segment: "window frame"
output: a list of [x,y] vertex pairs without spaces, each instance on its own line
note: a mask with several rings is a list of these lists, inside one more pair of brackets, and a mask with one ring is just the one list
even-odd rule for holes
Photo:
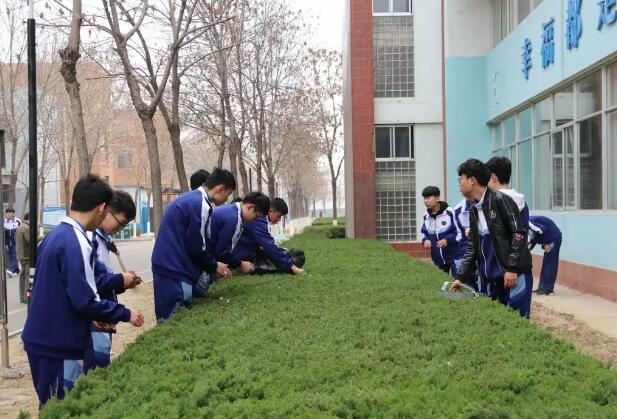
[[[390,147],[390,157],[377,157],[376,152],[376,135],[374,134],[373,148],[374,150],[375,161],[383,162],[388,161],[415,161],[415,151],[414,144],[415,146],[414,135],[414,124],[395,124],[393,125],[374,125],[374,132],[376,132],[377,128],[389,128],[390,133],[389,137]],[[409,128],[409,145],[410,157],[396,157],[394,156],[396,152],[395,145],[395,134],[396,128]]]
[[409,12],[394,12],[393,9],[393,0],[388,0],[389,4],[389,12],[374,12],[374,0],[371,2],[372,8],[372,15],[375,16],[386,16],[413,15],[413,0],[407,0],[409,5]]

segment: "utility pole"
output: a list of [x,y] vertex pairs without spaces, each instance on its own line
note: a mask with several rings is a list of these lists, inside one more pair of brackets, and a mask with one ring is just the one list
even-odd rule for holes
[[38,150],[37,143],[37,102],[36,69],[36,27],[34,15],[34,0],[29,0],[29,17],[27,21],[28,65],[28,92],[29,114],[29,202],[30,226],[30,265],[29,280],[30,286],[28,292],[28,307],[30,306],[37,256],[38,214],[38,198],[37,175],[38,169],[37,154]]
[[[5,254],[4,230],[4,223],[1,224],[0,231],[0,249],[2,249],[0,260],[0,320],[2,323],[1,336],[1,340],[2,367],[7,368],[9,367],[9,350],[8,315],[7,288],[6,278],[5,261],[4,252]],[[4,131],[0,129],[0,173],[5,165],[4,140]],[[0,209],[3,209],[3,193],[0,191]]]

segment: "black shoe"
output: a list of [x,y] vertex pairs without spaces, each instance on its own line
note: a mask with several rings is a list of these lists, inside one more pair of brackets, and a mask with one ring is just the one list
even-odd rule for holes
[[537,295],[548,295],[550,292],[546,290],[539,288],[533,291],[533,293]]

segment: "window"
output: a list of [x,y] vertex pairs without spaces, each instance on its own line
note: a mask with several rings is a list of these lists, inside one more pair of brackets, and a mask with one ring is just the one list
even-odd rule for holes
[[608,195],[609,203],[609,209],[617,210],[617,111],[614,111],[608,114],[608,157],[609,165],[608,163],[609,175],[608,173],[609,187]]
[[617,106],[617,63],[615,63],[608,67],[607,75],[608,83],[608,106],[611,107]]
[[117,168],[120,169],[127,169],[132,167],[132,152],[130,151],[120,151],[118,154],[118,161]]
[[572,121],[574,116],[574,105],[573,98],[574,100],[573,86],[571,85],[558,92],[555,96],[554,110],[555,114],[556,126],[564,125]]
[[373,0],[373,14],[398,14],[403,13],[408,14],[412,12],[412,0]]
[[518,23],[520,23],[523,19],[529,15],[531,8],[531,0],[518,0]]
[[504,142],[506,146],[510,145],[515,144],[516,140],[516,117],[515,115],[505,120],[505,133],[504,131],[505,136],[505,142]]
[[577,97],[578,117],[584,117],[601,110],[602,108],[602,77],[601,70],[595,73],[578,82],[578,93]]
[[524,194],[531,210],[617,210],[617,63],[611,63],[559,90],[542,100],[492,125],[492,155],[509,157],[512,162],[512,187]]
[[376,159],[413,159],[413,134],[412,127],[408,126],[399,126],[395,127],[375,127],[375,155]]
[[552,208],[562,208],[564,205],[564,166],[563,159],[564,161],[563,152],[563,135],[561,131],[554,134],[552,140],[551,147],[553,183],[552,184]]
[[377,161],[375,178],[376,200],[376,227],[377,239],[392,242],[408,242],[416,240],[416,204],[415,165],[414,160],[400,160],[396,161]]
[[551,168],[549,164],[541,164],[546,158],[545,156],[551,156],[551,143],[549,133],[534,139],[534,157],[536,164],[534,164],[534,193],[533,208],[540,210],[547,210],[551,208]]
[[518,140],[521,141],[530,138],[532,135],[532,115],[531,108],[527,108],[519,113],[519,136]]
[[524,195],[530,209],[534,207],[533,184],[533,168],[532,141],[528,140],[518,145],[518,179],[519,179],[517,187],[520,193]]
[[582,209],[603,209],[602,188],[602,116],[598,115],[580,123],[579,148],[579,162],[578,160],[580,201],[579,206]]
[[551,99],[550,97],[543,100],[534,106],[535,128],[535,134],[539,134],[547,132],[551,129]]
[[387,98],[414,97],[415,92],[414,77],[414,52],[413,19],[411,15],[395,15],[391,16],[374,16],[373,35],[374,84],[374,93],[376,98]]

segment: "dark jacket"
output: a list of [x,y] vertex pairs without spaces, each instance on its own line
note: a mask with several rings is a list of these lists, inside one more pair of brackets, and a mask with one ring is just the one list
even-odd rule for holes
[[[485,216],[489,232],[494,248],[497,261],[503,272],[525,273],[530,272],[532,268],[531,255],[527,247],[527,233],[516,203],[512,198],[500,192],[487,188],[482,203],[482,209]],[[479,213],[475,205],[471,208],[470,221],[470,231],[469,242],[459,269],[456,274],[456,278],[461,280],[469,274],[475,262],[479,260],[480,254],[479,230],[478,225]]]
[[16,238],[17,256],[19,260],[29,260],[30,254],[29,243],[30,245],[30,230],[29,221],[24,220],[22,224],[18,227],[16,234]]

